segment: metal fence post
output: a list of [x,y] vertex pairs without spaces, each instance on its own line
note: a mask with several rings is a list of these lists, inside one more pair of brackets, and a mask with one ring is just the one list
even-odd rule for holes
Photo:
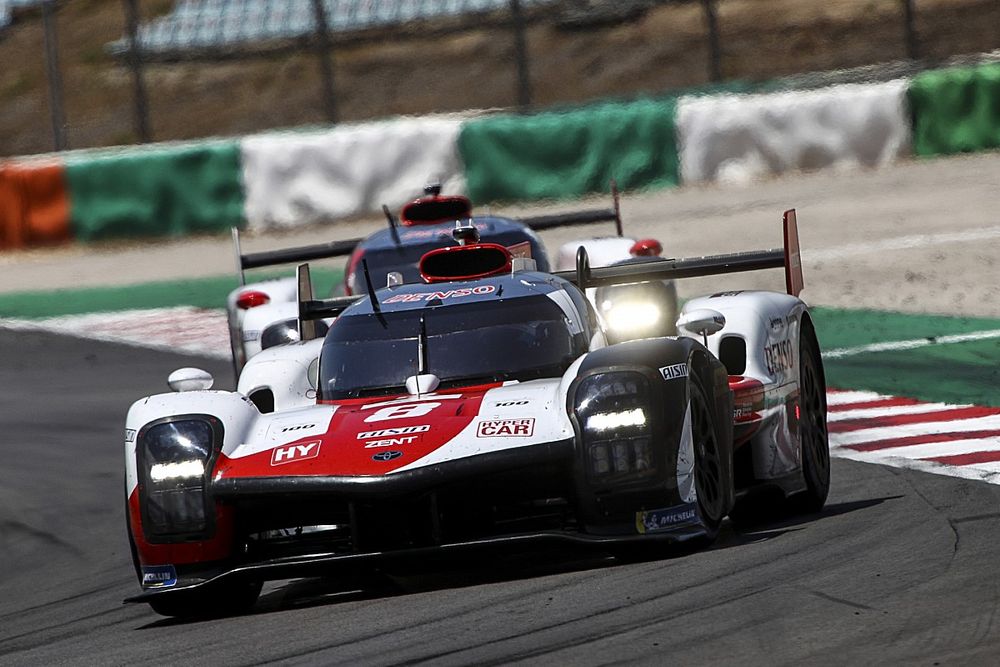
[[316,24],[316,47],[320,70],[324,109],[327,121],[331,123],[337,122],[337,112],[332,55],[332,41],[329,34],[329,28],[325,5],[323,0],[312,0],[313,7]]
[[526,37],[526,24],[520,0],[510,0],[510,7],[511,19],[514,36],[515,55],[517,71],[517,97],[519,109],[523,111],[532,105],[532,95]]
[[66,129],[61,71],[59,66],[58,47],[55,19],[55,0],[44,0],[42,7],[44,38],[44,44],[49,93],[50,115],[55,151],[61,151],[67,148]]
[[710,57],[709,68],[709,76],[711,81],[718,82],[722,80],[721,59],[721,49],[717,14],[715,4],[715,0],[702,0],[707,25],[709,44]]
[[916,10],[914,0],[902,0],[904,15],[904,22],[907,57],[911,60],[916,60],[920,58],[920,51],[919,36],[916,27]]
[[127,60],[133,76],[133,87],[135,118],[135,130],[141,144],[151,142],[151,131],[150,127],[147,94],[144,80],[141,48],[138,37],[138,24],[139,20],[136,0],[123,0],[128,38],[128,45]]

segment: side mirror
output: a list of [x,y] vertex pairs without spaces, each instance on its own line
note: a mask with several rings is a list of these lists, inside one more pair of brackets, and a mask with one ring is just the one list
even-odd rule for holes
[[681,314],[676,323],[677,329],[701,336],[706,347],[708,336],[713,335],[724,328],[726,321],[725,316],[720,312],[710,309],[697,309]]
[[197,368],[187,367],[185,368],[177,369],[168,376],[167,383],[171,390],[177,392],[182,392],[204,390],[210,389],[214,383],[214,378],[209,372]]

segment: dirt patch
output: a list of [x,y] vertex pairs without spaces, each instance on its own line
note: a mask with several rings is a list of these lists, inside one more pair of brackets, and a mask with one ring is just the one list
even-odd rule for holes
[[[346,44],[336,49],[334,66],[339,116],[344,120],[510,106],[517,100],[513,42],[509,29],[490,23],[458,34],[400,37],[384,34],[373,41]],[[710,67],[705,18],[700,2],[687,1],[661,5],[626,23],[571,30],[546,19],[532,24],[527,35],[534,103],[540,107],[612,96],[631,96],[708,83]],[[796,0],[720,0],[718,7],[724,79],[762,80],[802,72],[837,69],[902,59],[906,54],[902,0],[829,0],[819,3]],[[155,141],[249,133],[267,128],[325,123],[317,61],[312,54],[299,52],[229,62],[152,65],[146,72]],[[57,22],[70,147],[104,146],[134,142],[131,74],[106,54],[104,45],[120,37],[124,29],[120,0],[76,0],[63,3]],[[0,156],[42,152],[53,149],[40,16],[25,16],[0,36],[0,62],[12,65],[0,68]],[[921,53],[930,60],[1000,48],[1000,3],[995,0],[922,0],[916,3]],[[163,2],[143,6],[163,11],[169,6]]]

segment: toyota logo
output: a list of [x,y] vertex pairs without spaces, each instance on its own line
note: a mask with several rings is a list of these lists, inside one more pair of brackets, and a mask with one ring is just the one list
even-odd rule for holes
[[372,459],[376,461],[389,461],[401,457],[404,452],[392,450],[394,451],[387,451],[379,452],[373,455]]

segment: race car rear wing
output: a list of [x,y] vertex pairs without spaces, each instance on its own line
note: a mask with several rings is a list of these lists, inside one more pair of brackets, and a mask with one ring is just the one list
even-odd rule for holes
[[560,272],[554,274],[577,284],[581,289],[638,282],[696,277],[774,268],[785,268],[786,292],[797,297],[803,288],[803,279],[795,209],[785,211],[783,218],[784,247],[780,249],[763,250],[692,258],[664,260],[591,268],[586,250],[581,246],[577,253],[576,270]]
[[[233,227],[232,232],[237,270],[241,285],[245,284],[245,270],[255,268],[351,255],[353,249],[365,239],[359,238],[245,254],[241,252],[240,235],[238,228]],[[618,189],[613,180],[611,184],[613,200],[613,207],[606,209],[596,209],[577,211],[560,214],[518,218],[513,219],[536,231],[540,231],[565,226],[591,224],[603,222],[615,222],[617,236],[623,236]],[[397,223],[387,208],[383,207],[390,227],[395,232]],[[398,234],[394,232],[394,239],[398,245],[399,241]]]

